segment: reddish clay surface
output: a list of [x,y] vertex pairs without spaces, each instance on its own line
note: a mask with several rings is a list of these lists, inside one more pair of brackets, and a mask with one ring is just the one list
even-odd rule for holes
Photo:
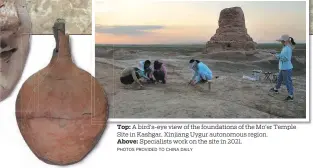
[[35,155],[40,159],[49,164],[66,165],[75,163],[81,160],[91,151],[98,141],[106,125],[108,114],[108,104],[106,95],[100,84],[87,72],[78,68],[71,60],[68,38],[63,33],[59,33],[59,54],[54,56],[49,65],[30,77],[23,85],[18,95],[16,103],[16,117],[20,131],[26,142]]

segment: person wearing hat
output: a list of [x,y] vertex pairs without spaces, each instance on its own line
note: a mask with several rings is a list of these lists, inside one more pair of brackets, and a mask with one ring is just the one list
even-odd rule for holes
[[277,41],[281,42],[283,45],[282,51],[278,54],[274,54],[274,55],[279,62],[279,73],[277,81],[276,86],[270,89],[270,92],[276,93],[280,93],[278,91],[280,88],[283,81],[285,81],[285,82],[288,92],[289,95],[284,99],[287,101],[293,101],[294,97],[293,88],[292,76],[292,72],[293,66],[291,61],[292,57],[292,52],[294,48],[294,45],[296,45],[293,38],[286,34],[284,35],[282,35]]
[[195,85],[200,82],[203,82],[208,80],[212,80],[212,72],[207,65],[206,65],[198,60],[191,59],[189,62],[189,66],[194,72],[194,74],[190,82],[191,85]]

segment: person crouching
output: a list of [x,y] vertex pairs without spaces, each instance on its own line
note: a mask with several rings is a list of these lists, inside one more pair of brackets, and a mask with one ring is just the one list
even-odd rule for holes
[[154,63],[154,70],[153,75],[156,81],[159,82],[163,82],[161,83],[166,84],[167,76],[167,71],[164,63],[161,62],[157,60]]
[[138,84],[141,87],[139,88],[143,88],[143,86],[140,81],[139,79],[142,78],[144,78],[148,80],[150,79],[145,75],[143,71],[136,67],[128,67],[130,68],[125,68],[122,72],[120,79],[121,83],[125,85],[130,85],[134,83],[134,82]]
[[150,60],[146,60],[144,61],[140,61],[139,64],[139,69],[141,69],[145,75],[146,76],[150,79],[145,80],[149,83],[154,83],[154,78],[153,80],[152,74],[153,72],[151,66],[150,68],[151,64],[151,61]]
[[198,60],[191,59],[189,62],[190,67],[194,72],[194,74],[192,78],[189,83],[194,86],[195,85],[198,83],[204,82],[210,80],[212,80],[212,72],[207,65],[202,62]]

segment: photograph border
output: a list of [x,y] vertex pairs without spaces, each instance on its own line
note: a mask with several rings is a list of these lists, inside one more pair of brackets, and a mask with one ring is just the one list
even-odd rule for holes
[[[167,122],[176,123],[311,123],[311,117],[310,113],[311,109],[310,103],[311,97],[311,88],[310,86],[311,82],[310,73],[311,75],[311,70],[310,47],[311,49],[309,28],[310,24],[309,20],[310,10],[310,0],[252,0],[255,1],[283,1],[281,2],[288,1],[306,1],[306,118],[301,119],[297,118],[292,119],[288,118],[276,119],[271,118],[267,119],[263,118],[208,118],[109,118],[107,123],[169,123]],[[95,17],[95,12],[93,9],[92,16],[92,34],[93,38],[92,45],[93,45],[92,50],[92,61],[94,64],[92,65],[93,73],[94,77],[95,75]],[[164,2],[177,2],[180,0],[157,0]],[[191,0],[187,2],[198,1],[218,1],[216,0]],[[94,10],[96,0],[92,2],[92,7]],[[218,0],[221,1],[237,1],[235,0]],[[252,2],[251,0],[239,0],[242,1],[247,1]]]

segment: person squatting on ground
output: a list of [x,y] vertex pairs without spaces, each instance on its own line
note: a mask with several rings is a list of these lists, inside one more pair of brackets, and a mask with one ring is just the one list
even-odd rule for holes
[[150,60],[146,60],[144,61],[140,61],[139,64],[139,70],[140,68],[149,79],[147,79],[147,82],[150,83],[154,83],[154,80],[152,76],[153,72],[151,66],[150,68],[151,64],[151,61]]
[[273,55],[279,60],[279,73],[277,81],[276,86],[270,89],[270,92],[278,93],[278,91],[280,88],[283,81],[285,82],[287,88],[288,94],[289,94],[285,100],[288,101],[293,101],[294,98],[292,76],[292,72],[293,66],[291,61],[292,57],[292,52],[294,48],[295,43],[293,38],[288,35],[282,35],[280,39],[276,40],[283,44],[283,48],[281,52],[281,53]]
[[148,79],[149,81],[149,78],[145,75],[143,71],[136,67],[131,67],[124,69],[122,72],[120,79],[121,83],[125,84],[126,85],[130,85],[134,83],[135,81],[138,85],[139,83],[140,88],[143,88],[143,86],[140,81],[139,79],[142,78]]
[[154,62],[154,68],[153,75],[156,81],[156,82],[160,82],[160,81],[164,84],[166,84],[167,76],[167,70],[165,64],[157,60],[155,61]]
[[194,86],[195,85],[200,82],[204,82],[208,80],[212,80],[212,72],[207,65],[206,65],[198,60],[191,59],[189,62],[190,69],[191,68],[194,72],[194,74],[190,82],[190,84]]

